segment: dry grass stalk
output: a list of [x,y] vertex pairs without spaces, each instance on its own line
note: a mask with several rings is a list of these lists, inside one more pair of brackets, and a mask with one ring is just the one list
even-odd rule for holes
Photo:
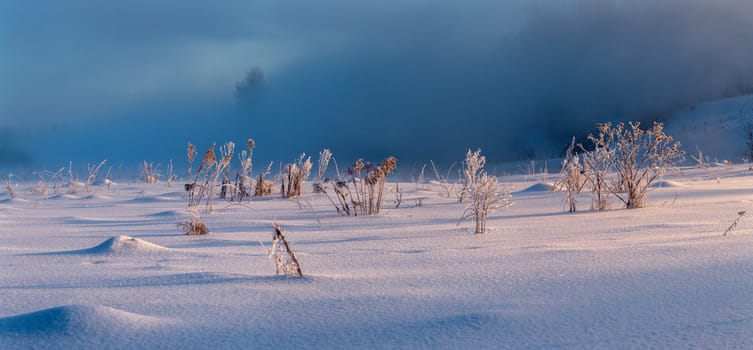
[[303,182],[309,177],[312,165],[310,157],[306,158],[303,152],[296,163],[286,165],[286,170],[283,175],[281,195],[285,198],[290,198],[300,196],[302,192]]
[[148,163],[145,161],[143,161],[143,172],[144,182],[148,184],[154,184],[158,182],[159,176],[153,163]]
[[16,194],[15,190],[13,189],[12,180],[13,175],[9,174],[7,178],[5,178],[4,186],[9,196],[9,198],[13,199],[17,197]]
[[[216,193],[217,185],[219,178],[223,173],[227,176],[226,170],[229,166],[233,156],[235,144],[232,142],[227,142],[226,144],[220,147],[221,158],[219,162],[216,162],[212,172],[211,181],[208,185],[208,190],[207,201],[205,209],[206,213],[212,213],[213,209],[213,204]],[[229,183],[229,180],[225,178],[222,183],[223,190]]]
[[[429,160],[436,179],[443,191],[442,195],[443,195],[449,198],[456,194],[456,188],[455,184],[450,182],[449,179],[450,175],[455,167],[456,163],[452,164],[446,174],[447,175],[441,175],[438,168],[433,160]],[[424,173],[424,169],[422,169],[420,177],[422,183],[423,181]],[[463,198],[460,198],[461,203],[462,202]],[[461,192],[461,197],[463,196]]]
[[234,197],[237,196],[241,202],[244,197],[250,197],[252,182],[253,182],[252,169],[253,162],[252,159],[255,143],[253,139],[248,139],[247,144],[248,150],[242,150],[239,156],[241,171],[236,174],[235,191]]
[[187,178],[190,179],[192,176],[192,165],[196,155],[197,155],[197,151],[194,145],[189,141],[187,145],[186,151],[186,155],[189,163],[188,170]]
[[[209,185],[211,170],[216,164],[216,158],[214,148],[217,146],[213,143],[211,147],[206,151],[202,159],[202,161],[192,182],[185,184],[185,189],[187,193],[188,203],[188,207],[197,206],[207,194],[207,190]],[[203,173],[204,182],[202,183],[198,182]]]
[[741,211],[736,214],[738,215],[735,221],[727,228],[723,234],[723,236],[727,236],[727,235],[732,233],[732,232],[736,227],[738,225],[742,218],[746,213],[746,211]]
[[381,164],[377,165],[365,162],[361,158],[357,161],[349,168],[350,182],[353,186],[353,192],[346,186],[348,190],[351,205],[355,214],[371,215],[379,213],[384,198],[386,178],[396,170],[397,162],[395,157],[390,156],[384,159]]
[[265,177],[268,177],[271,173],[271,169],[273,164],[271,161],[268,166],[264,172],[259,172],[259,179],[256,184],[255,191],[255,196],[260,197],[271,195],[272,193],[274,183],[270,180],[266,180]]
[[332,154],[329,149],[323,149],[319,154],[317,174],[315,181],[313,185],[313,189],[315,193],[320,193],[323,189],[323,180],[327,170]]
[[291,276],[303,277],[300,265],[285,236],[277,223],[273,225],[274,230],[273,245],[268,253],[275,266],[276,274],[280,275],[281,274]]

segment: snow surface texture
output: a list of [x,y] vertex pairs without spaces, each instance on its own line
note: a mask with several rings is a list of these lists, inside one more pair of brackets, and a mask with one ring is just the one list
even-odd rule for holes
[[[565,214],[562,192],[539,190],[540,184],[514,175],[503,179],[514,188],[532,190],[515,192],[514,207],[491,216],[488,234],[472,235],[472,221],[456,225],[465,205],[440,195],[442,188],[403,183],[403,205],[396,209],[392,200],[387,201],[382,215],[361,217],[340,217],[321,194],[306,193],[298,202],[276,198],[239,205],[218,205],[219,211],[202,217],[213,232],[207,236],[184,236],[176,227],[184,203],[180,194],[160,183],[98,189],[103,196],[85,201],[70,198],[6,201],[0,207],[0,267],[3,278],[0,309],[0,349],[52,348],[438,348],[753,348],[753,278],[753,235],[746,217],[729,237],[721,236],[741,210],[749,210],[753,202],[752,173],[746,165],[688,168],[671,175],[648,195],[652,207],[634,210],[588,211],[589,194],[579,196],[581,212]],[[270,245],[275,220],[285,229],[306,275],[304,279],[278,277],[259,242]],[[132,201],[143,192],[162,201]],[[415,206],[413,198],[422,198],[422,206]],[[28,193],[21,183],[19,193]]]
[[[589,211],[590,194],[579,195],[579,213],[565,213],[563,192],[548,191],[557,178],[546,174],[504,176],[501,181],[513,189],[515,206],[490,216],[489,233],[473,236],[473,222],[457,224],[465,205],[444,196],[439,185],[401,183],[402,205],[396,209],[393,195],[388,196],[380,216],[340,217],[322,194],[306,193],[296,201],[273,197],[235,205],[217,200],[214,214],[201,216],[212,232],[206,236],[185,236],[175,225],[183,218],[184,202],[179,184],[169,189],[165,184],[120,183],[109,188],[95,186],[95,196],[52,196],[42,201],[29,193],[33,183],[20,183],[16,191],[21,198],[10,200],[0,191],[0,349],[65,349],[322,348],[447,349],[467,348],[510,349],[589,349],[660,348],[753,349],[753,220],[744,216],[730,236],[721,236],[743,209],[753,213],[753,173],[747,165],[713,166],[672,172],[649,192],[649,208],[624,210],[614,201],[614,211]],[[306,278],[274,277],[274,269],[259,241],[270,247],[273,222],[279,222],[292,244]]]

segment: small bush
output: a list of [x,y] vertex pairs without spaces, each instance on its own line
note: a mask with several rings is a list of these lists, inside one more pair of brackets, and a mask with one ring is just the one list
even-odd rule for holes
[[485,163],[485,157],[480,154],[480,149],[473,153],[469,150],[466,156],[466,179],[464,192],[471,200],[465,210],[461,220],[470,217],[474,217],[475,225],[475,234],[482,234],[486,232],[486,227],[488,215],[496,210],[506,208],[512,205],[512,194],[505,188],[500,188],[498,180],[496,176],[490,175],[482,169]]
[[187,212],[189,216],[182,222],[179,223],[178,226],[186,235],[205,235],[209,233],[209,231],[207,227],[200,217],[196,210],[192,210]]
[[569,148],[567,149],[561,172],[559,184],[554,187],[562,187],[565,189],[566,193],[565,201],[568,207],[568,212],[575,212],[577,209],[577,196],[581,191],[585,183],[585,171],[583,165],[581,164],[580,157],[575,151],[575,139],[574,137]]
[[285,173],[283,174],[281,195],[285,198],[290,198],[300,196],[302,192],[303,182],[309,177],[312,165],[310,157],[306,158],[304,153],[298,159],[297,163],[288,164],[285,169]]

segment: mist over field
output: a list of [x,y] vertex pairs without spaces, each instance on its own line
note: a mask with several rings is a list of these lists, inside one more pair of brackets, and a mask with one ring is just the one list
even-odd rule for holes
[[[584,136],[598,120],[664,120],[679,108],[718,98],[753,92],[753,47],[745,45],[753,36],[753,2],[738,0],[704,1],[700,0],[620,1],[586,0],[548,1],[389,1],[377,3],[341,0],[268,2],[230,1],[134,1],[111,4],[92,1],[65,1],[0,1],[0,156],[0,165],[62,166],[70,161],[93,162],[106,158],[116,162],[183,160],[185,143],[190,140],[203,150],[213,142],[256,140],[258,160],[291,160],[302,152],[313,154],[328,146],[343,163],[358,157],[377,159],[394,154],[402,163],[459,160],[468,147],[481,147],[493,162],[558,155],[572,135]],[[236,86],[252,68],[262,73],[249,89],[237,93]]]

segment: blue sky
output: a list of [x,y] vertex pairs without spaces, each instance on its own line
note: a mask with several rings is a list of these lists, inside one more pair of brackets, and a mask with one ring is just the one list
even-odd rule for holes
[[[409,162],[447,161],[461,158],[468,147],[481,147],[492,160],[523,159],[557,154],[572,135],[588,133],[595,122],[610,119],[662,119],[675,108],[733,93],[752,81],[753,47],[752,4],[741,0],[702,1],[698,0],[616,1],[588,0],[442,1],[176,1],[0,1],[0,162],[52,167],[69,161],[92,162],[105,158],[118,162],[183,160],[184,145],[190,140],[203,149],[213,142],[257,140],[257,157],[272,160],[291,160],[302,152],[313,154],[328,146],[344,163],[361,156],[378,160],[390,154]],[[234,87],[253,66],[263,70],[264,82],[250,101],[238,101]]]

